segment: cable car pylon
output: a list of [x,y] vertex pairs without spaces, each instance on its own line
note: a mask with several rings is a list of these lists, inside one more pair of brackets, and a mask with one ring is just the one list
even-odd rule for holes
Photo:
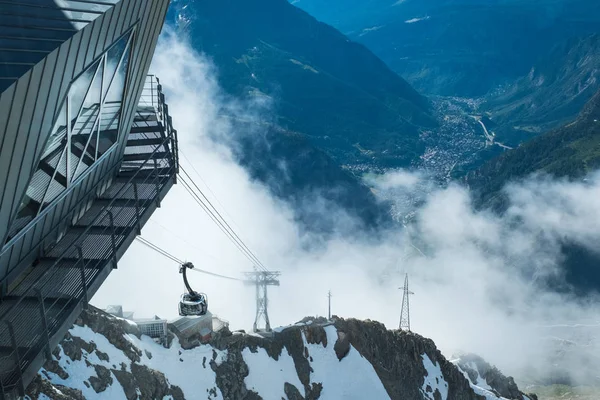
[[280,283],[278,278],[282,273],[278,271],[257,270],[244,273],[247,279],[243,282],[248,285],[255,285],[256,289],[256,314],[253,326],[253,332],[259,332],[259,324],[261,320],[264,320],[265,326],[264,330],[269,333],[271,329],[268,313],[268,297],[267,286],[279,286]]

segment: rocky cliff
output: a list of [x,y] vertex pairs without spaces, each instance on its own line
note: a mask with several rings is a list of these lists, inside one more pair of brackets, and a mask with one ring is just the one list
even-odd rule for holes
[[272,337],[225,330],[215,334],[209,343],[193,346],[171,334],[168,349],[141,334],[135,324],[108,315],[99,310],[91,308],[81,316],[28,389],[28,396],[32,399],[179,399],[384,399],[471,400],[494,399],[526,399],[514,384],[513,391],[504,393],[476,386],[477,379],[468,380],[469,374],[444,358],[433,342],[414,333],[387,329],[378,322],[334,318],[331,322],[321,319],[304,321],[288,327],[278,328]]

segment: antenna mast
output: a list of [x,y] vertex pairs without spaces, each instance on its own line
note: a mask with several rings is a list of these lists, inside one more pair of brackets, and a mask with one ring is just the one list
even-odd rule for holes
[[328,292],[328,320],[331,320],[331,299],[332,295],[330,289]]
[[405,276],[405,281],[404,286],[399,288],[403,290],[403,294],[401,310],[399,329],[403,330],[410,331],[410,320],[409,299],[409,295],[415,294],[409,290],[408,281],[408,273]]

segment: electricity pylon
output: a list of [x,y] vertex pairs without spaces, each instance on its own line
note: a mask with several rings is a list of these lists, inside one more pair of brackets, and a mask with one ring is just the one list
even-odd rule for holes
[[403,294],[401,310],[399,329],[404,330],[410,331],[410,320],[409,299],[409,295],[414,294],[413,292],[409,291],[408,282],[408,273],[405,276],[405,281],[404,286],[399,288],[403,290]]
[[278,271],[261,271],[255,270],[254,272],[245,272],[246,278],[245,283],[249,285],[256,285],[256,314],[253,326],[253,331],[258,332],[258,326],[261,319],[264,319],[265,325],[265,331],[270,332],[271,328],[268,313],[268,303],[267,286],[271,285],[275,286],[279,286],[279,281],[277,278],[282,274]]

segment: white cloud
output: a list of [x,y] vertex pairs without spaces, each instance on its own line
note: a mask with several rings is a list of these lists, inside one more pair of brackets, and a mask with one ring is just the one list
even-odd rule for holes
[[[409,273],[415,295],[411,300],[412,327],[420,334],[432,338],[447,355],[459,349],[477,352],[510,373],[517,373],[528,363],[535,362],[550,348],[539,338],[547,334],[539,326],[580,322],[599,317],[596,299],[578,300],[542,288],[538,277],[561,276],[559,242],[565,236],[589,246],[599,242],[600,234],[594,229],[600,220],[600,181],[597,174],[585,185],[534,179],[508,187],[512,206],[504,218],[473,210],[468,191],[458,185],[432,191],[408,228],[390,231],[374,237],[354,234],[321,240],[319,247],[307,247],[288,205],[272,197],[266,187],[253,181],[231,156],[228,146],[231,125],[225,115],[243,118],[257,118],[257,112],[268,112],[268,107],[237,103],[221,93],[215,78],[217,71],[206,58],[193,52],[185,42],[168,32],[161,38],[152,69],[160,77],[180,140],[180,147],[215,195],[203,190],[217,205],[247,244],[270,269],[282,271],[281,286],[269,288],[271,325],[286,325],[308,315],[327,315],[327,290],[333,290],[332,312],[343,317],[370,318],[384,322],[389,328],[397,328],[404,271]],[[143,236],[177,256],[194,262],[197,267],[236,277],[252,267],[178,184],[174,187],[143,231]],[[176,317],[178,297],[184,289],[176,265],[135,242],[93,300],[96,305],[120,304],[142,316]],[[190,276],[193,287],[208,294],[210,310],[229,320],[233,329],[251,327],[255,315],[254,289],[235,282],[197,274]],[[416,187],[423,176],[397,171],[374,181],[388,189]],[[193,175],[190,163],[182,156],[183,166]],[[341,220],[340,225],[357,226]]]

